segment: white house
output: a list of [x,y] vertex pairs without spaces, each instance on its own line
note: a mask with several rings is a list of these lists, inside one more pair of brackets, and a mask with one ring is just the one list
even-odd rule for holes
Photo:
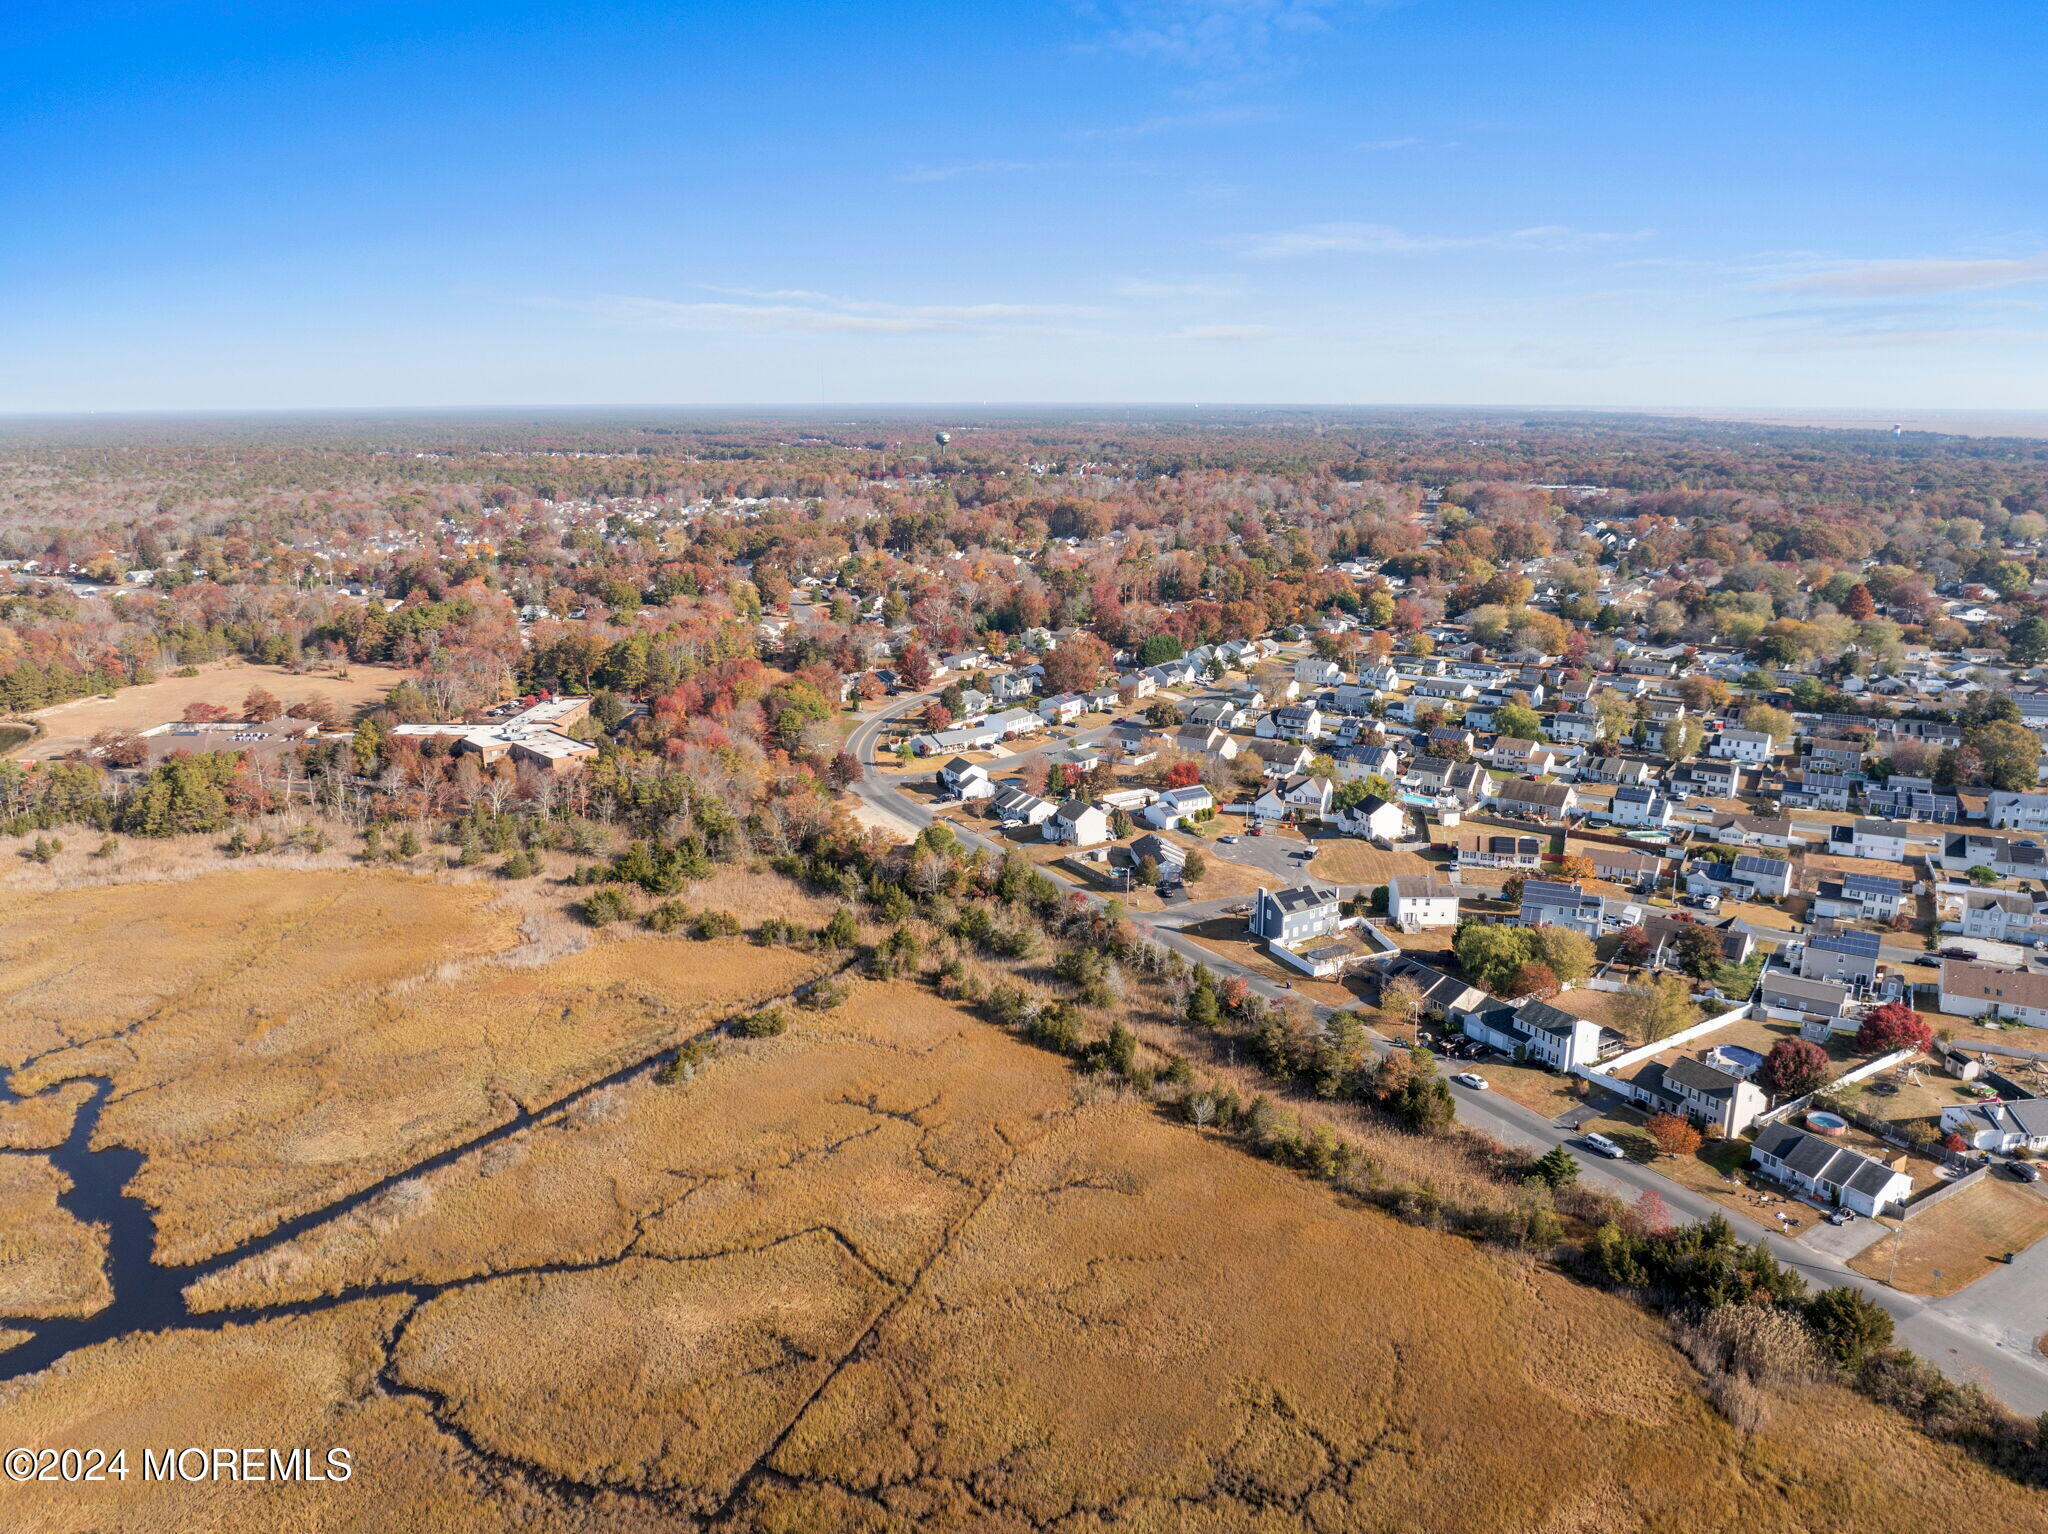
[[1323,735],[1324,715],[1314,704],[1291,704],[1274,709],[1260,720],[1256,732],[1262,738],[1313,742]]
[[1342,668],[1333,662],[1311,657],[1298,661],[1294,668],[1294,679],[1303,690],[1318,689],[1333,686],[1342,680]]
[[2033,1027],[2048,1028],[2048,976],[2030,971],[2014,971],[1961,960],[1943,960],[1939,984],[1940,1012],[1961,1016],[1988,1016],[2021,1022]]
[[1388,916],[1404,932],[1415,932],[1432,928],[1454,928],[1459,922],[1459,887],[1448,881],[1428,874],[1395,876],[1388,884]]
[[1972,1150],[2007,1153],[2022,1149],[2033,1151],[2048,1150],[2048,1099],[2037,1098],[2021,1100],[1985,1102],[1944,1107],[1939,1120],[1943,1132],[1959,1134]]
[[1465,1034],[1509,1055],[1539,1060],[1565,1073],[1597,1062],[1604,1044],[1602,1027],[1540,1000],[1530,1000],[1518,1008],[1503,1005],[1468,1014],[1462,1023]]
[[1989,798],[1990,824],[1994,827],[2040,832],[2048,830],[2048,793],[1994,791]]
[[1905,1172],[1828,1139],[1782,1123],[1769,1126],[1754,1141],[1753,1159],[1766,1171],[1788,1183],[1861,1214],[1874,1217],[1906,1201],[1911,1193],[1911,1179]]
[[1284,819],[1291,814],[1303,820],[1320,821],[1328,815],[1335,787],[1328,778],[1305,776],[1277,783],[1254,802],[1252,813],[1255,819],[1276,821]]
[[1713,740],[1708,751],[1714,756],[1747,764],[1757,764],[1770,760],[1774,750],[1773,737],[1767,733],[1742,730],[1726,730]]
[[1139,813],[1139,819],[1158,829],[1166,829],[1185,825],[1215,809],[1215,801],[1209,790],[1200,785],[1164,790],[1155,801]]
[[992,807],[1003,825],[1037,826],[1046,821],[1054,812],[1055,806],[1052,801],[1032,794],[1017,785],[1010,785],[998,791],[992,802]]
[[940,790],[965,802],[993,797],[996,791],[985,766],[956,756],[945,763],[936,776]]
[[1386,843],[1398,842],[1406,836],[1409,824],[1408,814],[1401,806],[1375,795],[1370,795],[1350,809],[1336,816],[1335,823],[1342,833]]
[[1110,818],[1099,806],[1076,798],[1061,804],[1041,824],[1041,834],[1045,840],[1083,847],[1099,845],[1111,840]]
[[1671,802],[1651,788],[1624,784],[1616,789],[1607,814],[1610,821],[1622,825],[1646,828],[1665,828],[1672,822],[1673,810]]

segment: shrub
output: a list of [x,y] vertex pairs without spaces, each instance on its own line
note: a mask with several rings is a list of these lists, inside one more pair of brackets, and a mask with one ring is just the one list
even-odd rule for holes
[[1819,1346],[1835,1361],[1848,1366],[1860,1363],[1867,1355],[1890,1346],[1895,1328],[1892,1316],[1860,1290],[1844,1286],[1822,1290],[1807,1301],[1804,1312],[1806,1322]]
[[623,892],[615,887],[607,886],[597,890],[580,903],[579,913],[585,922],[594,927],[602,927],[615,921],[630,918],[633,913],[631,903]]
[[843,981],[833,978],[827,978],[817,982],[805,990],[798,1000],[798,1004],[810,1011],[826,1011],[844,1002],[850,992],[850,987]]
[[777,1036],[785,1032],[790,1024],[787,1013],[781,1007],[768,1007],[736,1022],[732,1027],[742,1036],[755,1039]]
[[1685,1118],[1669,1113],[1658,1113],[1645,1122],[1645,1130],[1660,1152],[1674,1157],[1695,1153],[1704,1141],[1701,1132]]

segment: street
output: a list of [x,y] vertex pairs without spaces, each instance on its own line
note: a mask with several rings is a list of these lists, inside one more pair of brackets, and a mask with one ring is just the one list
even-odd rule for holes
[[[1815,1285],[1860,1288],[1895,1318],[1897,1339],[1959,1381],[1978,1384],[2016,1411],[2031,1416],[2048,1410],[2048,1364],[2034,1348],[2034,1339],[2048,1332],[2048,1240],[2038,1244],[2016,1261],[1943,1300],[1922,1300],[1855,1273],[1834,1257],[1780,1234],[1632,1161],[1611,1161],[1572,1145],[1577,1133],[1493,1092],[1452,1086],[1460,1122],[1500,1141],[1538,1154],[1561,1143],[1575,1149],[1586,1182],[1630,1201],[1654,1190],[1675,1214],[1694,1221],[1722,1214],[1745,1240],[1763,1242],[1782,1262]],[[1131,918],[1149,937],[1215,973],[1241,978],[1268,1000],[1301,1001],[1301,997],[1183,936],[1177,928],[1219,913],[1241,898],[1187,904],[1157,916]],[[852,792],[877,812],[914,830],[933,823],[931,810],[876,774],[866,772]],[[924,701],[922,697],[900,700],[854,730],[847,746],[866,767],[872,765],[874,745],[887,721]],[[1001,845],[966,827],[954,826],[963,841],[1001,853]],[[1384,1052],[1395,1045],[1374,1033],[1375,1046]],[[1083,890],[1085,898],[1099,905],[1101,898]],[[1287,839],[1261,838],[1284,848]],[[1315,1006],[1322,1017],[1333,1009]]]

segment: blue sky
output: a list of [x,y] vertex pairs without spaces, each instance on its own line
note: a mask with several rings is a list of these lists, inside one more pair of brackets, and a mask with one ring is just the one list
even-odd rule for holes
[[0,411],[623,403],[1139,401],[2048,408],[2048,8],[2009,3],[1565,4],[1491,0],[983,0],[979,5],[470,0],[14,0],[0,59]]

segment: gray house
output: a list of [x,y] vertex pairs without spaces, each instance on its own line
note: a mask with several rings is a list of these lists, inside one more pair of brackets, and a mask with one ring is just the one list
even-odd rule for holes
[[1289,944],[1335,931],[1341,920],[1339,891],[1334,887],[1307,884],[1274,891],[1259,890],[1250,913],[1250,929],[1255,936],[1284,944]]

